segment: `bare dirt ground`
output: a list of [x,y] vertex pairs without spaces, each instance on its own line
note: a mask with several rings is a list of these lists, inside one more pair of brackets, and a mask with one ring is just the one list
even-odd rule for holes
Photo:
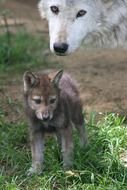
[[[126,114],[127,110],[127,50],[102,50],[92,51],[94,50],[89,51],[84,49],[77,52],[70,56],[64,57],[58,57],[52,54],[51,58],[64,63],[64,68],[69,72],[76,78],[80,85],[81,95],[84,105],[84,106],[88,112],[94,110],[98,112],[115,112],[122,113]],[[13,0],[9,0],[2,3],[1,9],[5,9],[5,8],[10,10],[12,14],[12,18],[15,17],[18,22],[22,23],[26,28],[32,32],[36,31],[41,32],[48,38],[48,34],[47,23],[41,20],[37,10],[37,0],[23,0],[19,1]],[[9,87],[9,95],[11,94],[11,90]],[[13,24],[13,18],[10,22]],[[18,89],[17,91],[14,93],[18,93]]]

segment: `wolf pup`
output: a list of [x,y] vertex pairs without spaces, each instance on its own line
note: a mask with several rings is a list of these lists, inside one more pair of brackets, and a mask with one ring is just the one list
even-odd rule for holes
[[29,122],[29,126],[30,140],[32,155],[32,165],[28,173],[30,175],[34,173],[40,174],[42,172],[44,144],[44,138],[46,133],[55,133],[59,144],[61,147],[62,152],[63,164],[64,169],[69,169],[73,164],[73,148],[72,129],[74,124],[79,133],[81,145],[83,146],[86,142],[87,138],[86,137],[86,133],[84,127],[84,120],[82,112],[82,106],[77,87],[74,80],[67,74],[61,70],[58,72],[50,72],[36,73],[26,72],[23,77],[24,85],[24,97],[26,114],[28,118]]

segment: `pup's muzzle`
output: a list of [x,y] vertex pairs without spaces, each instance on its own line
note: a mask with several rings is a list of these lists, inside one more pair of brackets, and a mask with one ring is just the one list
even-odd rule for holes
[[50,112],[47,110],[43,112],[37,111],[36,114],[37,118],[43,121],[47,121],[51,120],[53,116],[52,112]]

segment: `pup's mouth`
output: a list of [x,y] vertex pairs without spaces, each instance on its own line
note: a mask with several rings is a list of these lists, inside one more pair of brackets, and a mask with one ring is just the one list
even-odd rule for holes
[[43,114],[40,112],[36,112],[36,117],[43,122],[49,122],[51,119],[52,121],[53,115],[52,113],[45,112],[47,113]]

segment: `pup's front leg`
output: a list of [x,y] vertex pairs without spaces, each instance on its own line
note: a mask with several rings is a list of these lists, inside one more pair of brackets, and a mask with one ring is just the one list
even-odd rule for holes
[[72,135],[73,137],[72,132],[72,128],[73,127],[69,126],[68,127],[62,130],[61,133],[61,140],[62,150],[63,162],[63,166],[65,170],[70,169],[72,168],[73,164],[73,140]]
[[44,145],[44,135],[42,133],[38,132],[32,132],[30,135],[30,143],[31,147],[32,159],[32,165],[30,169],[28,171],[28,175],[37,174],[41,174],[42,170],[43,159],[44,155],[43,157]]

